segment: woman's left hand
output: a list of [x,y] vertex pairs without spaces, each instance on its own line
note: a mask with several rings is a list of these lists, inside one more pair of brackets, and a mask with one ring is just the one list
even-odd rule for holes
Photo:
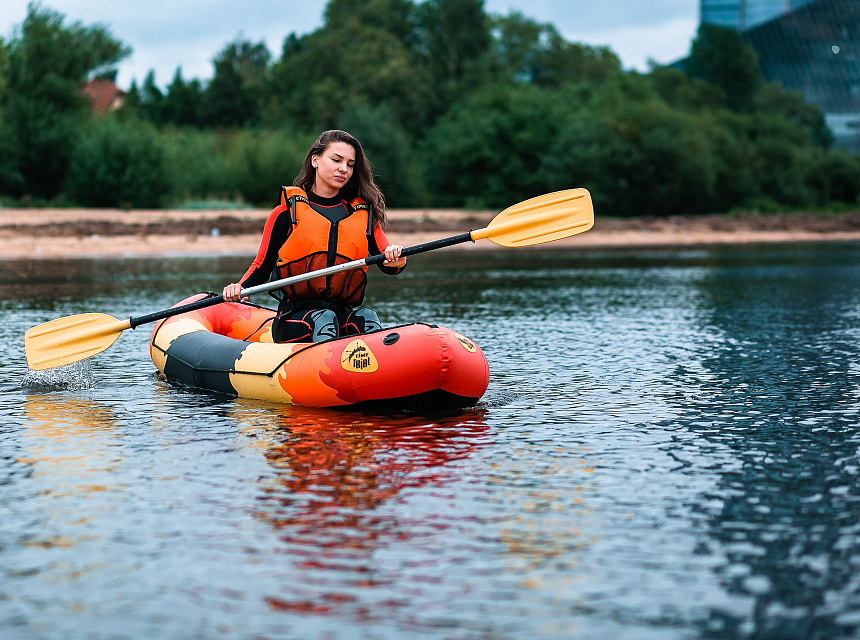
[[406,265],[407,259],[405,256],[400,256],[404,248],[400,245],[390,245],[385,248],[383,252],[386,258],[383,264],[388,267],[402,268]]

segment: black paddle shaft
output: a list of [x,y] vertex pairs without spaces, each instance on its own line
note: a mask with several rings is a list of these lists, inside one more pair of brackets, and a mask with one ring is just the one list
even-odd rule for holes
[[[212,294],[212,295],[188,304],[163,310],[149,314],[129,319],[130,328],[134,329],[141,325],[222,303],[224,299],[221,294]],[[405,248],[400,255],[405,256],[413,255],[466,242],[472,241],[470,232]],[[355,266],[382,264],[386,259],[383,254],[378,254],[355,262]],[[312,279],[316,276],[310,272],[305,279]],[[270,283],[274,289],[280,286],[276,283]]]
[[[404,248],[401,253],[401,256],[408,256],[426,252],[470,241],[472,241],[471,232],[470,232]],[[368,265],[377,264],[382,264],[385,260],[385,256],[381,254],[366,258],[364,262]]]
[[188,304],[163,310],[149,314],[129,319],[130,328],[134,329],[138,326],[195,310],[219,304],[225,301],[221,294],[214,294],[210,296]]

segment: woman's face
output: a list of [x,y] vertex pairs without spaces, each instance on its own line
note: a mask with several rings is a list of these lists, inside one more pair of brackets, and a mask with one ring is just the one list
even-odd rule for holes
[[355,150],[350,144],[343,142],[333,142],[319,155],[313,155],[311,161],[316,171],[316,176],[312,190],[318,195],[324,197],[334,197],[352,176],[354,170],[355,156]]

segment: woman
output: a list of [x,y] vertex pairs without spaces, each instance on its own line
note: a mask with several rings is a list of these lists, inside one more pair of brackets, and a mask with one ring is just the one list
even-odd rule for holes
[[[222,291],[225,301],[239,301],[241,289],[262,284],[270,280],[293,276],[383,253],[386,259],[379,267],[385,274],[396,275],[406,266],[406,257],[401,256],[403,246],[390,244],[382,230],[386,221],[384,197],[374,182],[370,165],[358,140],[345,131],[330,130],[322,133],[309,150],[293,187],[282,187],[280,204],[269,214],[256,258],[240,281],[226,286]],[[367,279],[367,267],[362,267],[284,287],[272,331],[275,342],[320,341],[338,336],[365,333],[382,327],[374,310],[357,308],[363,300]]]

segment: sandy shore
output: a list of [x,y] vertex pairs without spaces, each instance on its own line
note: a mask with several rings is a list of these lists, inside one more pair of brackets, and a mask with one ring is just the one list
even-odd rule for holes
[[[256,252],[268,210],[156,210],[0,209],[0,259],[157,255],[252,255]],[[860,241],[860,212],[837,215],[788,214],[619,219],[597,216],[593,230],[545,247],[611,248],[820,241]],[[391,241],[409,246],[485,227],[498,212],[466,212],[458,210],[394,210],[389,212],[388,236]],[[495,247],[489,240],[459,245],[464,249],[477,250]]]

